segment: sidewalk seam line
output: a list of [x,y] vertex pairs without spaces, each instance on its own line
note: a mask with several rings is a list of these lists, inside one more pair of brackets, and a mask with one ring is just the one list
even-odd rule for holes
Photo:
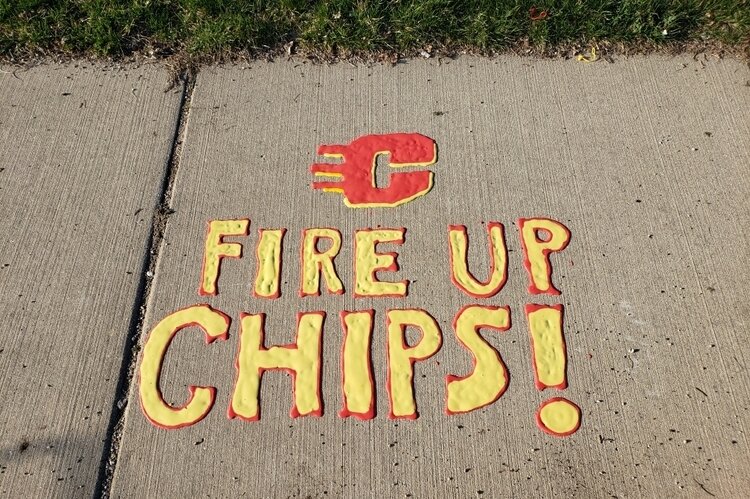
[[131,397],[138,356],[141,346],[141,340],[144,335],[145,316],[166,227],[170,215],[175,212],[171,209],[173,189],[180,163],[195,82],[195,74],[187,72],[180,76],[183,89],[174,132],[160,191],[159,203],[153,213],[151,231],[148,237],[147,252],[144,256],[140,278],[123,351],[116,389],[99,466],[93,497],[98,498],[110,498],[111,487],[117,465],[120,449],[120,443]]

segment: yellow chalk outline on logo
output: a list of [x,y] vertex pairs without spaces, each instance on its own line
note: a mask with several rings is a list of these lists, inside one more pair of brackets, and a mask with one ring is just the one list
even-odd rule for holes
[[[321,189],[325,192],[341,193],[344,197],[343,202],[347,207],[354,208],[389,207],[396,207],[406,203],[424,195],[431,190],[434,185],[434,172],[430,171],[428,186],[414,195],[394,203],[364,203],[354,204],[349,202],[342,188],[337,188],[330,187]],[[437,163],[437,144],[433,142],[433,155],[431,160],[426,162],[404,163],[389,163],[389,167],[396,168],[424,166],[429,166]],[[385,150],[375,152],[373,156],[371,169],[372,187],[377,188],[375,181],[376,177],[377,158],[381,155],[390,154],[391,151]],[[315,172],[314,176],[341,178],[345,174],[336,172]],[[339,153],[326,153],[321,156],[328,158],[341,159],[345,156]]]

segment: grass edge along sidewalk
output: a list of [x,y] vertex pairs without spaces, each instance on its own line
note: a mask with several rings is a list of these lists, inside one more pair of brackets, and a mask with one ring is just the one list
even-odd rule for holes
[[638,51],[694,45],[715,46],[737,52],[750,51],[750,0],[608,0],[516,1],[396,0],[388,1],[360,0],[307,1],[297,0],[0,0],[0,60],[15,61],[49,55],[74,57],[87,56],[120,58],[136,54],[212,59],[244,53],[253,54],[293,49],[325,57],[418,54],[424,50],[494,52],[522,48],[539,53],[559,53],[599,44]]

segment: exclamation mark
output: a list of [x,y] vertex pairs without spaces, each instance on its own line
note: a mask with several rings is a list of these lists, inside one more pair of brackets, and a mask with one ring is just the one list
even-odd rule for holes
[[[536,388],[541,391],[547,388],[562,390],[567,389],[567,358],[565,342],[563,334],[563,308],[562,304],[550,305],[527,304],[525,309],[531,340],[532,361]],[[580,408],[572,402],[562,397],[555,397],[542,402],[536,414],[536,420],[539,427],[548,434],[560,437],[571,435],[577,431],[580,426],[581,418]]]

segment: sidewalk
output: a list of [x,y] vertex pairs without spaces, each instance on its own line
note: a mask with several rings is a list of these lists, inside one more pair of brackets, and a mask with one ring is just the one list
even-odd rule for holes
[[[167,90],[167,72],[154,65],[117,70],[84,63],[0,72],[0,229],[0,321],[0,401],[0,492],[8,496],[233,497],[308,497],[691,496],[739,497],[750,488],[748,453],[748,308],[741,290],[748,277],[750,206],[750,72],[745,62],[729,59],[652,56],[617,59],[614,64],[525,58],[417,60],[391,66],[314,65],[297,60],[203,69],[195,81]],[[391,169],[385,158],[375,159],[375,188],[398,184],[389,174],[430,170],[434,176],[432,189],[394,208],[350,208],[365,188],[347,187],[343,194],[312,189],[311,164],[330,161],[316,154],[320,145],[346,145],[363,135],[419,132],[438,146],[435,164]],[[265,348],[294,342],[298,312],[323,312],[319,416],[289,417],[292,404],[305,413],[308,377],[299,375],[295,400],[290,377],[268,369],[261,380],[259,421],[227,418],[252,391],[236,390],[241,314],[265,314]],[[159,377],[163,399],[175,408],[187,404],[190,386],[216,387],[215,401],[203,420],[173,431],[156,427],[142,412],[139,375],[146,337],[163,318],[199,303],[229,316],[228,334],[207,346],[198,327],[182,330],[169,345]],[[498,401],[464,414],[446,415],[446,375],[469,376],[478,345],[464,347],[452,328],[457,312],[470,305],[509,307],[509,328],[482,328],[482,337],[500,354],[508,378],[488,376],[478,386],[497,386]],[[395,405],[409,406],[407,371],[397,371],[385,315],[392,309],[419,309],[435,319],[443,344],[413,366],[417,419],[389,419]],[[339,412],[366,392],[342,388],[343,334],[340,311],[374,311],[370,346],[374,418],[341,418]],[[492,222],[501,223],[507,252],[507,283],[491,298],[472,297],[451,280],[450,226],[464,225],[469,242],[468,267],[478,282],[490,280],[488,234]],[[530,283],[543,290],[545,275],[529,281],[519,219],[551,219],[570,230],[568,247],[550,253],[551,283],[561,294],[529,292]],[[410,281],[403,296],[354,297],[379,287],[362,276],[364,229],[403,229],[403,244],[382,242],[376,252],[397,252],[398,271],[379,271],[375,280]],[[545,350],[564,374],[567,388],[544,382],[544,358],[533,355],[528,304],[562,305],[564,349]],[[221,258],[216,295],[201,295],[208,222],[249,219],[247,235],[227,236],[222,243],[242,243],[242,258]],[[304,229],[334,228],[342,239],[332,264],[344,290],[339,294],[329,273],[320,277],[320,296],[299,296],[306,280],[299,263],[327,250],[330,240],[304,251]],[[542,403],[561,396],[581,407],[581,427],[565,438],[546,434],[534,418]],[[277,300],[258,296],[258,259],[269,265],[259,276],[273,287],[274,268],[280,268]],[[285,230],[278,255],[270,242],[258,256],[259,230]],[[364,353],[347,373],[364,373]],[[416,345],[421,336],[410,327],[405,342]],[[153,215],[162,207],[158,230],[152,228]]]

